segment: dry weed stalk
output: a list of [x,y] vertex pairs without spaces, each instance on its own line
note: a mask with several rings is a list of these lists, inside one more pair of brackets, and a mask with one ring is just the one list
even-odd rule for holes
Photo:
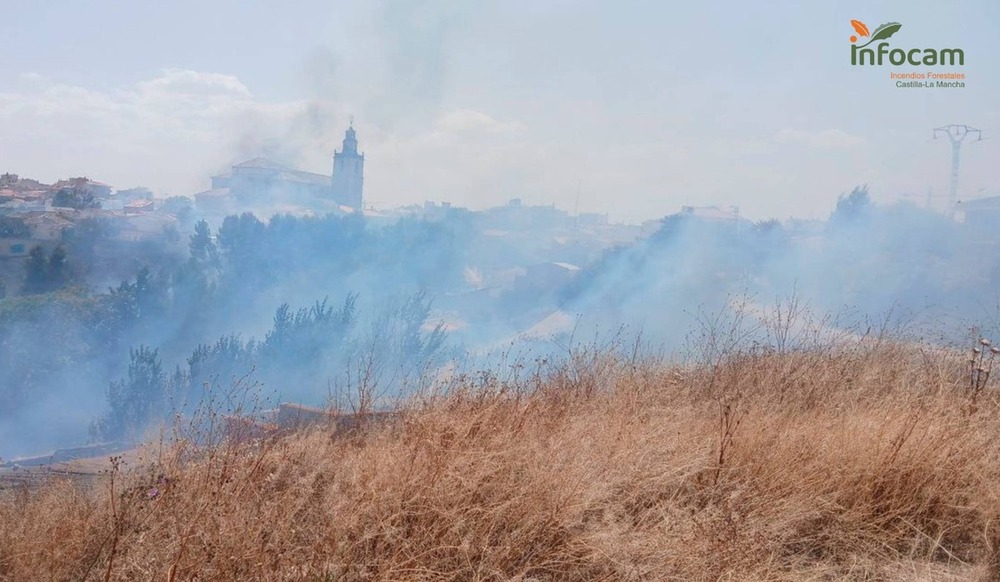
[[972,357],[968,360],[970,371],[968,392],[970,400],[970,410],[974,412],[977,408],[978,399],[981,393],[986,387],[989,380],[996,355],[1000,353],[1000,349],[993,347],[990,340],[981,337],[978,346],[972,349]]

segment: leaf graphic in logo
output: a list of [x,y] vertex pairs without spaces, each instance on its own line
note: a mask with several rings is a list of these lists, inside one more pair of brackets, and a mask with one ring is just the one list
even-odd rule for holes
[[851,24],[860,36],[865,37],[869,37],[869,30],[865,24],[861,21],[851,19]]
[[901,24],[897,22],[884,23],[876,29],[872,35],[872,40],[884,40],[889,38],[901,28]]
[[876,41],[889,39],[893,35],[900,30],[902,25],[897,22],[888,22],[890,23],[885,23],[880,26],[872,33],[871,38],[864,46]]

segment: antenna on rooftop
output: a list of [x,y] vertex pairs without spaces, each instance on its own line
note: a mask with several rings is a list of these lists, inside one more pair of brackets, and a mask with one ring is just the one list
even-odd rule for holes
[[583,181],[578,179],[578,182],[576,195],[573,215],[577,226],[579,225],[579,205],[582,182]]

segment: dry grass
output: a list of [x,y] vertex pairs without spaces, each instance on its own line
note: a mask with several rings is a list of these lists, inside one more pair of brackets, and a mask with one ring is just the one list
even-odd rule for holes
[[777,354],[730,355],[706,366],[673,367],[605,354],[586,353],[505,382],[490,374],[458,379],[446,395],[410,400],[393,423],[345,437],[320,428],[250,444],[223,443],[201,450],[183,442],[89,491],[58,483],[0,497],[0,579],[182,580],[898,580],[999,579],[1000,560],[1000,408],[989,386],[970,404],[968,368],[963,359],[906,346],[862,341],[852,347]]

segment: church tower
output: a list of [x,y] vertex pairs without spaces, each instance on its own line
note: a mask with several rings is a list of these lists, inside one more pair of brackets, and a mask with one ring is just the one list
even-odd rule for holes
[[362,203],[364,154],[358,152],[358,144],[352,122],[345,134],[341,151],[334,153],[334,161],[331,182],[333,199],[339,204],[362,210]]

